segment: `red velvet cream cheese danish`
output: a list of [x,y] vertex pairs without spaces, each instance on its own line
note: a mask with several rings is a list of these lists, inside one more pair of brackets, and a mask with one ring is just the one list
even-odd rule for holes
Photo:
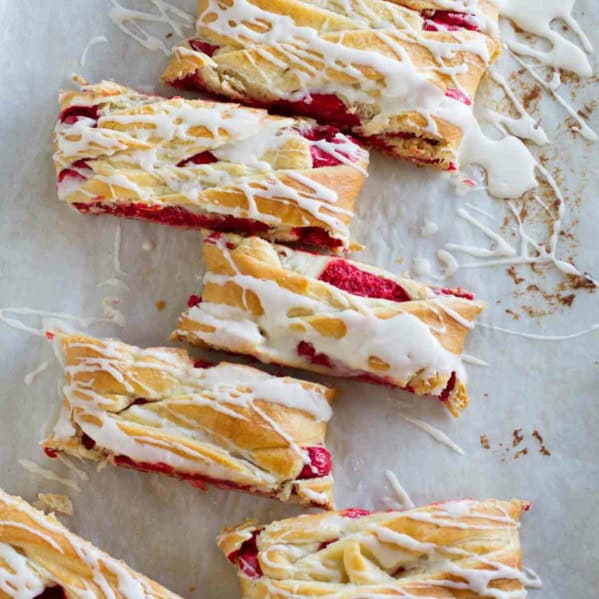
[[442,502],[402,512],[394,511],[371,513],[365,510],[352,509],[315,515],[306,515],[275,522],[264,526],[251,522],[224,531],[218,538],[218,544],[228,560],[237,566],[244,599],[367,599],[393,597],[431,599],[525,599],[528,578],[522,569],[522,555],[519,537],[520,515],[530,507],[526,501],[487,500],[483,501],[462,500]]
[[461,290],[434,288],[358,262],[300,251],[269,243],[259,238],[215,234],[204,241],[204,255],[207,269],[202,296],[191,296],[188,308],[180,318],[173,338],[232,352],[251,355],[264,362],[282,364],[337,376],[355,377],[400,387],[421,395],[432,395],[442,400],[453,414],[457,415],[467,405],[466,375],[461,356],[466,337],[483,305],[470,294]]
[[106,460],[115,465],[171,475],[203,489],[208,485],[239,490],[324,508],[331,508],[333,483],[330,454],[324,444],[326,426],[331,414],[332,390],[324,386],[287,377],[278,377],[250,367],[228,363],[211,364],[191,359],[184,350],[169,348],[142,349],[117,341],[57,333],[53,339],[64,356],[66,379],[62,412],[53,432],[42,444],[47,456],[56,457],[59,452],[94,460]]
[[104,82],[94,85],[82,85],[81,90],[63,91],[60,96],[61,113],[53,135],[57,149],[54,158],[57,173],[59,197],[81,213],[111,214],[181,226],[259,235],[273,240],[344,249],[349,246],[349,226],[355,199],[365,179],[369,155],[353,139],[328,126],[317,125],[314,121],[270,116],[265,110],[247,108],[232,104],[145,95],[112,82]]
[[383,0],[228,0],[200,0],[195,35],[174,49],[171,61],[163,75],[163,82],[181,88],[194,89],[284,114],[301,114],[344,129],[393,155],[420,164],[447,170],[459,168],[461,142],[470,130],[476,128],[472,106],[481,78],[500,53],[500,45],[497,35],[497,9],[487,0],[460,2],[409,0],[392,2]]
[[125,563],[110,556],[65,528],[52,514],[46,515],[18,497],[12,496],[0,490],[0,599],[181,599],[179,596],[128,567]]

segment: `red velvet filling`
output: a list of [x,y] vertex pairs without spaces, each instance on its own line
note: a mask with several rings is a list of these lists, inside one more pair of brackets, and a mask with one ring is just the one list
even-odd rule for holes
[[74,169],[90,169],[88,161],[84,159],[80,159],[71,164],[71,166],[60,171],[57,178],[57,182],[62,183],[66,179],[73,179],[81,181],[85,181],[88,177],[84,174]]
[[71,106],[66,108],[59,114],[59,121],[68,124],[73,124],[81,117],[85,117],[90,118],[96,121],[100,118],[98,106]]
[[440,401],[444,402],[448,401],[451,393],[454,389],[457,381],[456,373],[452,372],[447,384],[445,388],[442,392],[439,397]]
[[81,441],[85,448],[89,450],[91,450],[95,447],[96,443],[95,440],[88,436],[87,434],[83,433]]
[[422,13],[425,18],[424,29],[428,31],[433,31],[444,30],[453,31],[461,29],[466,29],[472,31],[478,31],[479,29],[475,15],[451,11],[437,10],[429,10]]
[[[317,141],[324,140],[333,144],[340,144],[344,143],[344,138],[340,139],[336,137],[340,130],[333,127],[325,125],[316,125],[308,130],[300,132],[303,137],[311,141]],[[317,168],[329,166],[335,166],[342,163],[338,158],[313,144],[310,149],[312,160],[312,167]],[[357,159],[342,152],[338,152],[348,160],[354,161]],[[356,141],[350,137],[346,138],[358,146]]]
[[350,113],[342,100],[334,94],[311,94],[299,100],[276,100],[269,104],[269,109],[286,114],[309,116],[326,122],[342,128],[348,127],[352,127],[360,125],[360,119],[357,115]]
[[371,298],[383,299],[398,302],[410,301],[410,297],[402,287],[396,282],[362,270],[342,259],[337,259],[329,261],[319,278],[320,280],[354,295]]
[[204,368],[202,369],[212,368],[218,365],[218,363],[197,359],[198,360],[194,360],[193,364],[194,368]]
[[190,39],[189,42],[190,45],[195,51],[200,52],[212,57],[213,55],[219,47],[197,39]]
[[433,290],[436,294],[452,296],[469,300],[474,300],[476,296],[472,293],[464,290],[460,288],[455,289],[447,288],[433,288]]
[[42,592],[33,599],[66,599],[66,594],[64,590],[61,586],[54,586],[45,588]]
[[206,151],[195,155],[187,159],[180,161],[176,166],[180,167],[184,167],[190,164],[202,165],[203,164],[210,164],[218,161],[218,158],[208,151]]
[[321,542],[318,548],[319,551],[324,549],[330,545],[331,544],[338,540],[339,539],[333,539],[329,540]]
[[54,449],[46,448],[43,449],[43,450],[46,455],[50,458],[53,459],[57,458],[58,454],[58,451]]
[[194,294],[193,294],[189,296],[187,304],[189,308],[196,306],[200,303],[201,303],[202,299],[201,297]]
[[195,214],[177,206],[157,207],[137,203],[129,204],[108,204],[100,201],[91,203],[74,203],[73,206],[82,213],[101,214],[108,214],[140,219],[176,226],[194,228],[207,228],[225,231],[234,231],[246,234],[257,234],[267,232],[270,227],[265,223],[249,219],[239,218],[229,215],[219,215]]
[[262,576],[263,574],[258,558],[257,538],[260,534],[262,530],[255,530],[251,538],[247,540],[241,545],[240,549],[233,552],[226,557],[229,561],[236,564],[244,574],[250,578],[257,578]]
[[117,454],[114,458],[114,463],[119,466],[127,467],[146,472],[156,472],[184,480],[201,489],[206,490],[206,485],[209,484],[222,489],[252,491],[250,486],[238,484],[230,481],[212,478],[204,475],[179,472],[169,465],[161,462],[153,463],[137,462],[126,456]]
[[338,513],[342,516],[353,519],[357,519],[371,514],[372,513],[368,510],[357,508],[349,508]]
[[310,363],[322,366],[329,368],[333,368],[333,364],[331,362],[329,357],[325,354],[316,352],[314,346],[309,342],[305,341],[301,341],[298,345],[296,349],[298,355],[302,356],[308,359]]
[[339,239],[332,238],[324,229],[317,227],[294,227],[291,232],[296,236],[297,243],[314,246],[322,246],[332,248],[341,246],[343,242]]
[[444,96],[454,99],[463,103],[469,106],[473,105],[472,104],[472,100],[461,91],[455,88],[447,88]]
[[296,480],[301,480],[319,478],[330,474],[332,466],[332,462],[330,452],[322,446],[314,446],[306,448],[309,455],[310,463],[305,465]]

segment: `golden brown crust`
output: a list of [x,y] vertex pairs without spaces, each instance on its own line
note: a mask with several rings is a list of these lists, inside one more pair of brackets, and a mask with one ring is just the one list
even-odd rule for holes
[[[246,599],[299,599],[309,597],[352,599],[367,597],[400,596],[454,599],[471,599],[488,597],[495,593],[523,591],[522,559],[518,531],[521,512],[529,507],[527,502],[519,500],[505,501],[494,500],[478,501],[463,500],[454,502],[443,502],[403,512],[368,513],[352,510],[323,515],[296,517],[262,526],[250,522],[222,532],[217,541],[225,556],[238,565],[243,594]],[[250,539],[255,539],[256,551],[252,558],[248,557]],[[244,559],[251,564],[259,564],[259,570],[241,563]]]
[[61,345],[65,360],[66,381],[63,414],[53,434],[42,443],[50,456],[59,451],[90,459],[103,460],[144,470],[156,470],[185,479],[199,486],[212,482],[225,486],[326,507],[332,507],[332,476],[298,478],[304,467],[308,448],[316,447],[325,452],[324,439],[334,391],[324,386],[287,377],[276,377],[250,367],[226,363],[205,366],[195,365],[184,350],[169,348],[140,349],[114,340],[102,340],[76,335],[58,334],[56,342]]
[[47,588],[61,587],[67,599],[83,596],[103,598],[109,596],[119,599],[129,596],[136,590],[136,597],[152,599],[175,599],[179,597],[151,580],[133,571],[123,562],[113,558],[67,530],[52,514],[47,515],[37,510],[20,498],[11,496],[0,489],[0,597],[30,596],[34,597]]
[[[409,297],[409,301],[392,301],[359,297],[320,279],[319,275],[332,259],[269,244],[258,238],[243,239],[230,235],[209,239],[203,244],[207,270],[201,304],[190,308],[181,316],[173,338],[228,351],[249,354],[261,360],[342,376],[368,376],[395,385],[408,388],[418,394],[440,396],[453,414],[457,416],[468,400],[459,359],[467,335],[476,317],[483,310],[484,304],[458,297],[438,295],[431,287],[355,262],[343,261],[353,268],[397,282]],[[396,348],[400,355],[407,350],[407,360],[400,364],[390,362],[388,345]],[[363,342],[361,335],[375,336],[374,331],[387,336],[387,343]],[[405,336],[421,335],[421,345],[427,348],[420,356],[418,343],[406,342]],[[369,350],[371,344],[372,351],[358,367],[353,354]],[[419,354],[411,367],[410,353]],[[312,360],[305,356],[313,351]]]
[[[497,32],[497,9],[485,0],[480,1],[475,17],[480,30],[426,30],[426,14],[439,8],[435,2],[399,1],[395,4],[378,0],[353,0],[342,10],[339,4],[331,1],[291,0],[236,0],[225,5],[209,0],[200,0],[195,38],[175,48],[171,61],[163,75],[163,82],[176,86],[200,89],[254,105],[272,106],[274,110],[293,111],[343,125],[375,146],[397,156],[421,164],[446,169],[455,169],[463,131],[445,113],[418,106],[426,95],[426,85],[436,85],[441,95],[471,104],[486,68],[497,58],[500,48]],[[309,96],[299,97],[299,89],[309,94],[334,95],[341,103],[345,116],[328,106],[312,108]],[[405,78],[406,89],[397,92],[385,71],[390,62],[395,60],[398,73],[409,63]],[[410,86],[424,88],[410,96]],[[338,51],[339,59],[331,58]]]
[[116,214],[182,226],[256,232],[268,238],[286,241],[302,240],[302,232],[314,228],[321,230],[331,246],[348,249],[350,243],[348,229],[355,199],[364,182],[368,163],[368,153],[342,134],[316,127],[313,121],[270,116],[266,111],[230,104],[144,95],[110,81],[61,93],[61,118],[55,130],[56,151],[54,158],[59,182],[59,196],[81,212]]

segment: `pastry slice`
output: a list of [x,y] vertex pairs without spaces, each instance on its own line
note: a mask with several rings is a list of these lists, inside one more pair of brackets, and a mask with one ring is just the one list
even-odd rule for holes
[[60,96],[61,113],[53,135],[57,149],[54,155],[60,199],[82,213],[119,215],[179,226],[250,233],[281,241],[341,248],[349,247],[349,226],[355,199],[365,179],[369,155],[355,141],[331,127],[318,125],[313,121],[271,116],[265,111],[231,104],[147,95],[106,80],[96,85],[82,85],[81,89],[62,92]]
[[171,61],[163,75],[163,81],[172,86],[216,94],[253,106],[263,106],[274,112],[309,116],[351,132],[368,143],[402,159],[447,170],[458,169],[461,142],[471,127],[475,127],[472,105],[482,76],[501,51],[497,30],[497,7],[485,0],[458,2],[411,0],[391,2],[383,0],[240,0],[200,0],[195,35],[174,49]]
[[131,569],[125,563],[110,556],[68,530],[52,514],[45,515],[20,498],[12,496],[0,490],[0,598],[35,599],[107,599],[177,599],[179,596]]
[[62,413],[53,433],[42,444],[47,455],[55,458],[60,451],[76,457],[109,462],[115,465],[174,476],[202,489],[208,484],[227,489],[235,489],[323,508],[332,508],[331,455],[324,445],[326,425],[331,415],[332,390],[324,386],[287,377],[278,377],[250,367],[228,363],[213,364],[192,360],[184,350],[169,348],[140,349],[117,341],[56,333],[54,340],[64,358],[66,380]]
[[466,375],[461,358],[465,340],[483,306],[468,292],[430,287],[410,279],[400,277],[368,265],[331,256],[319,255],[269,243],[259,238],[215,234],[204,241],[204,254],[207,268],[202,296],[191,296],[188,308],[180,318],[172,338],[233,352],[251,355],[264,362],[281,364],[337,376],[353,377],[403,388],[420,395],[431,395],[441,399],[453,414],[457,415],[467,405]]
[[396,597],[408,598],[471,599],[479,598],[524,599],[526,594],[519,535],[520,514],[529,509],[529,503],[519,500],[505,501],[493,500],[481,501],[461,500],[434,504],[403,512],[393,511],[374,513],[357,509],[296,517],[261,526],[252,522],[224,531],[218,538],[219,546],[227,558],[237,566],[244,599],[356,599]]

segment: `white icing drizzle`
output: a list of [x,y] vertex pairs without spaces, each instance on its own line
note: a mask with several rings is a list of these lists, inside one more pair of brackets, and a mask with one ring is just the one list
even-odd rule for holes
[[521,67],[525,68],[530,75],[542,86],[550,92],[554,98],[567,112],[569,116],[577,122],[579,128],[579,132],[583,137],[589,141],[594,142],[599,138],[597,134],[580,115],[578,111],[573,108],[562,96],[557,93],[557,89],[553,80],[549,83],[544,79],[529,65],[512,52],[512,56]]
[[39,366],[32,371],[26,374],[24,378],[24,382],[27,386],[32,385],[38,375],[45,371],[49,365],[49,361],[43,361]]
[[80,66],[85,66],[87,56],[91,48],[98,44],[105,43],[109,43],[106,37],[102,35],[98,36],[95,36],[90,39],[86,45],[81,55],[80,62]]
[[493,124],[500,130],[506,133],[506,129],[512,134],[517,137],[524,140],[529,140],[539,145],[549,144],[550,141],[546,133],[539,123],[538,119],[533,118],[526,110],[520,101],[510,87],[508,82],[505,77],[492,68],[488,74],[502,89],[520,115],[518,119],[490,110],[485,110],[485,119]]
[[79,479],[85,481],[90,480],[86,472],[79,468],[68,458],[64,454],[59,454],[55,457]]
[[420,230],[420,235],[423,237],[430,237],[435,235],[439,231],[439,226],[435,222],[428,219],[425,219],[424,223]]
[[420,419],[409,416],[401,412],[398,414],[401,419],[415,426],[425,432],[436,441],[449,448],[460,455],[465,455],[465,451],[448,437],[445,433],[426,422]]
[[[553,214],[537,195],[532,196],[553,218],[549,240],[545,242],[540,242],[534,239],[526,229],[515,201],[508,201],[506,205],[516,221],[519,244],[519,248],[513,245],[498,232],[494,231],[488,226],[478,220],[464,208],[459,208],[457,212],[458,216],[483,233],[492,243],[491,247],[484,247],[452,243],[445,244],[444,249],[455,261],[454,273],[458,268],[477,268],[510,265],[551,265],[564,274],[581,277],[593,282],[590,277],[571,264],[560,259],[557,254],[559,236],[566,211],[566,200],[557,183],[549,171],[540,164],[536,162],[536,168],[551,190],[557,201],[557,214]],[[453,253],[463,253],[480,260],[472,262],[459,262],[453,257]],[[478,211],[488,217],[492,216],[479,209]],[[419,264],[421,270],[426,265]],[[521,202],[527,201],[523,198]]]
[[115,0],[111,0],[112,4],[109,15],[114,24],[122,31],[145,48],[151,51],[160,50],[166,55],[170,55],[170,50],[161,38],[151,34],[144,28],[144,24],[152,24],[167,25],[179,38],[183,38],[193,23],[193,17],[173,4],[165,0],[149,0],[157,12],[146,12],[125,8]]
[[475,356],[467,354],[463,353],[465,354],[462,354],[462,358],[464,362],[472,365],[483,367],[488,367],[489,363]]
[[19,463],[24,469],[33,474],[35,474],[47,480],[59,483],[79,493],[81,490],[77,482],[72,479],[66,478],[59,475],[53,471],[43,468],[34,462],[24,459],[19,459]]
[[33,309],[26,307],[9,307],[7,308],[0,308],[0,322],[16,330],[24,331],[32,335],[43,337],[46,334],[47,328],[43,326],[38,328],[27,325],[12,315],[33,316],[44,318],[54,318],[75,323],[85,328],[96,323],[111,323],[120,324],[116,314],[107,318],[87,317],[83,317],[67,313],[63,313]]
[[114,243],[113,255],[114,263],[114,267],[116,274],[121,276],[125,276],[128,274],[122,270],[120,257],[122,241],[122,230],[121,223],[117,223],[115,236]]
[[[523,2],[519,0],[491,0],[499,9],[501,15],[510,19],[521,29],[548,41],[551,46],[549,50],[541,50],[514,39],[507,40],[508,47],[517,54],[534,58],[544,65],[573,72],[582,77],[591,77],[593,71],[587,55],[591,53],[593,49],[589,40],[571,14],[576,0],[544,0],[540,2]],[[582,50],[551,26],[556,20],[563,21],[579,38],[583,46]]]
[[539,590],[543,588],[543,584],[541,579],[537,573],[533,569],[528,567],[524,567],[523,572],[525,576],[524,586],[527,588]]
[[4,592],[7,596],[16,599],[32,599],[43,592],[45,586],[44,582],[37,571],[30,564],[26,556],[7,543],[0,543],[0,561],[4,562],[9,567],[0,567],[0,590]]
[[488,323],[480,322],[479,325],[483,328],[491,329],[499,332],[532,340],[557,342],[562,341],[566,341],[576,339],[587,335],[594,332],[599,331],[599,323],[596,323],[585,329],[573,333],[561,335],[548,335],[529,333],[513,330]]
[[389,484],[393,491],[395,498],[401,509],[413,509],[415,505],[408,494],[404,489],[397,478],[395,474],[390,470],[385,470],[385,476]]

